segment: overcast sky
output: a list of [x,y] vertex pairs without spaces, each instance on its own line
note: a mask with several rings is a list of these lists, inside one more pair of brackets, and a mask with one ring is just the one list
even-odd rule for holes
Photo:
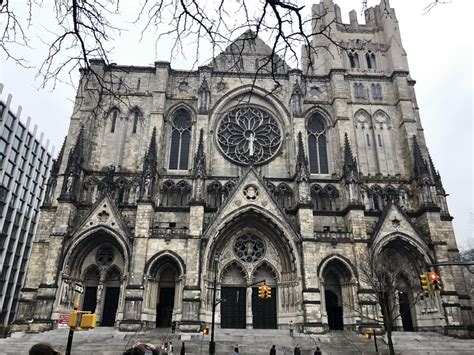
[[[416,92],[426,139],[435,164],[440,171],[448,197],[449,210],[453,216],[456,235],[460,247],[474,246],[473,173],[473,126],[472,53],[473,47],[471,17],[474,10],[474,0],[453,0],[449,3],[435,7],[428,14],[424,14],[424,8],[433,0],[390,0],[391,6],[395,8],[402,35],[403,45],[407,53],[411,76],[417,81]],[[59,83],[55,89],[39,89],[41,82],[35,79],[36,70],[45,54],[44,46],[36,33],[43,33],[54,22],[49,11],[42,10],[35,14],[30,44],[31,48],[17,51],[30,60],[31,69],[22,68],[1,57],[0,82],[5,84],[4,95],[10,92],[13,96],[13,109],[19,105],[23,107],[22,117],[31,116],[33,121],[58,150],[67,131],[69,123],[75,91],[70,85]],[[119,39],[112,44],[114,49],[110,59],[118,64],[151,65],[156,60],[170,60],[170,46],[166,43],[160,43],[158,53],[155,49],[154,33],[150,32],[140,43],[137,30],[121,33]],[[361,0],[339,0],[344,22],[348,22],[348,12],[354,8],[359,14],[359,23],[363,23],[361,12]],[[191,58],[178,58],[171,63],[174,69],[191,69]],[[137,12],[132,7],[136,2],[125,2],[125,12]],[[379,1],[368,0],[368,6],[377,5]],[[297,1],[308,6],[316,1]],[[73,82],[77,82],[77,72],[71,74]],[[202,65],[210,58],[202,58]]]

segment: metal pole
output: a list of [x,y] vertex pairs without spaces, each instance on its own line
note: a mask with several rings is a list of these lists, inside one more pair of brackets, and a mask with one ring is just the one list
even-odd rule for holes
[[217,253],[214,258],[214,276],[213,289],[212,310],[212,314],[211,335],[211,340],[209,344],[209,353],[210,355],[214,355],[215,353],[215,343],[214,339],[215,325],[215,319],[216,299],[217,277],[217,270],[218,258]]
[[[74,331],[71,327],[68,335],[68,339],[66,348],[65,355],[70,355],[71,353],[72,343],[73,341]],[[80,294],[79,294],[75,292],[74,295],[74,300],[73,311],[77,311],[77,310],[79,307],[80,298]]]
[[374,337],[374,341],[376,353],[378,353],[378,348],[376,334],[375,328],[373,332]]

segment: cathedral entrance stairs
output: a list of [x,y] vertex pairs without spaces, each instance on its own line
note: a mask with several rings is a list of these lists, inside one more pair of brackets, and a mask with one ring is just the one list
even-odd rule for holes
[[[368,340],[350,331],[335,331],[320,335],[311,335],[295,333],[295,337],[289,337],[289,330],[216,329],[216,355],[230,355],[235,345],[239,345],[240,355],[268,354],[271,346],[276,345],[277,355],[291,355],[296,344],[300,345],[303,355],[312,355],[317,344],[324,354],[339,355],[366,354],[376,354],[373,339]],[[100,327],[93,330],[75,333],[72,355],[91,355],[95,354],[112,355],[120,355],[136,341],[153,343],[159,347],[164,340],[172,341],[175,347],[175,355],[179,354],[182,338],[185,342],[187,355],[207,354],[210,337],[187,333],[170,335],[167,329],[155,329],[142,332],[121,332],[108,327]],[[457,354],[464,355],[471,354],[474,347],[474,340],[460,340],[434,333],[394,332],[394,341],[397,354],[407,355],[428,354],[432,355],[451,354]],[[56,349],[64,353],[68,333],[68,329],[59,329],[38,334],[28,333],[15,333],[10,338],[0,339],[0,355],[18,355],[27,354],[30,347],[37,342],[46,341],[54,345]],[[380,337],[378,342],[379,346],[379,354],[388,354],[388,349]]]

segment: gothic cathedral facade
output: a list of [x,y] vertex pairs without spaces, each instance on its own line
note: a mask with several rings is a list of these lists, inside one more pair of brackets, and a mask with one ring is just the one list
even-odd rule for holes
[[[98,59],[90,63],[97,76],[112,83],[105,92],[91,72],[83,70],[68,135],[50,178],[13,329],[46,329],[55,327],[61,314],[71,311],[75,284],[85,285],[80,308],[96,312],[99,324],[127,330],[169,326],[175,320],[181,329],[191,331],[211,322],[214,284],[225,301],[217,306],[216,323],[221,328],[286,328],[292,322],[306,332],[373,327],[379,308],[371,296],[377,292],[361,279],[361,254],[385,254],[405,264],[404,273],[397,279],[393,301],[402,316],[394,320],[397,330],[446,330],[459,335],[467,330],[473,313],[460,266],[436,267],[443,281],[443,290],[413,301],[420,289],[419,274],[433,270],[432,263],[458,260],[459,256],[441,177],[431,161],[423,134],[415,94],[394,11],[382,4],[366,10],[366,24],[358,24],[354,11],[350,15],[350,24],[342,24],[339,6],[325,0],[311,9],[318,19],[314,26],[331,26],[332,42],[323,36],[314,36],[312,48],[325,48],[316,56],[304,48],[302,70],[292,69],[277,57],[270,70],[265,62],[272,50],[249,30],[209,63],[193,71],[173,70],[168,62],[157,62],[151,67],[108,65]],[[254,283],[264,280],[272,289],[271,299],[259,300]]]

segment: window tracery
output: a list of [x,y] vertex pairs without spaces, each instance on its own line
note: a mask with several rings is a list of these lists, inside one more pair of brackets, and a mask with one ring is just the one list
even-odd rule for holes
[[327,132],[323,117],[318,113],[314,113],[309,119],[307,123],[308,147],[308,154],[310,169],[311,174],[325,174],[329,173],[328,165],[327,138]]
[[191,187],[186,181],[182,180],[175,184],[172,180],[166,180],[163,184],[161,191],[161,197],[160,206],[167,207],[185,207],[189,205],[189,203],[191,192]]
[[281,143],[281,131],[275,118],[267,112],[257,107],[242,106],[233,109],[228,112],[220,122],[217,133],[217,139],[218,145],[224,155],[233,162],[240,164],[262,164],[273,158],[280,147]]
[[172,127],[170,151],[169,165],[169,169],[174,170],[184,170],[188,169],[189,153],[190,149],[191,127],[191,118],[185,109],[180,109],[175,115],[172,121]]
[[263,258],[265,251],[265,245],[262,239],[258,236],[252,233],[248,233],[238,236],[234,243],[234,252],[237,257],[242,261],[247,263],[251,263],[256,262]]
[[216,209],[220,208],[220,207],[222,203],[222,199],[223,189],[221,183],[218,181],[214,181],[213,183],[209,184],[207,188],[208,206],[211,208],[216,208]]

